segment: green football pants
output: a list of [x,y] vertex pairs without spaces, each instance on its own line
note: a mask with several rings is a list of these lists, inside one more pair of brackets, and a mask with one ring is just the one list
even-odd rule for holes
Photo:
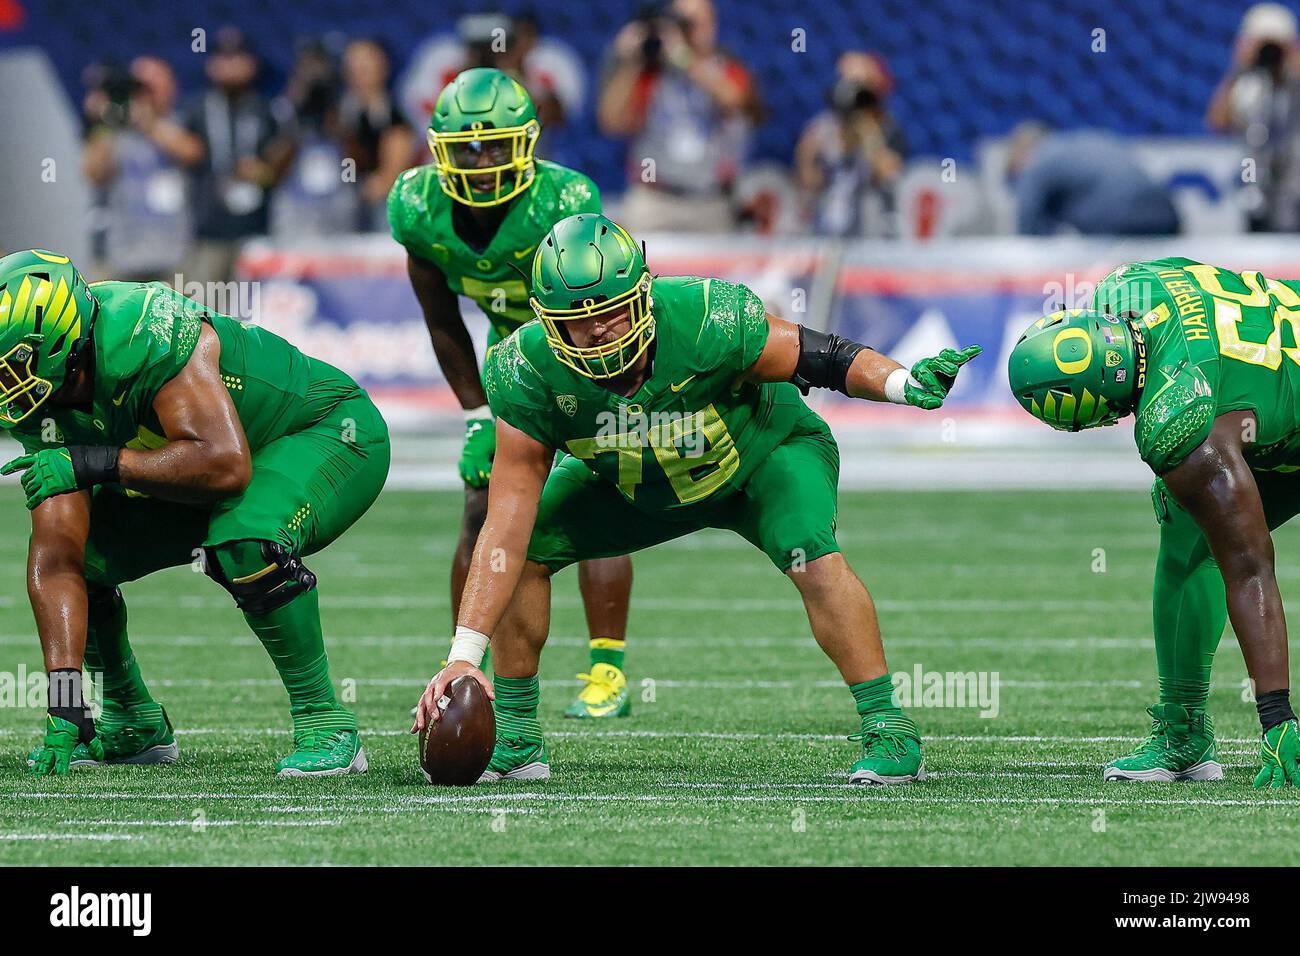
[[[164,568],[188,565],[204,572],[207,560],[215,560],[226,582],[256,581],[272,570],[259,542],[272,542],[299,557],[317,552],[335,540],[369,509],[384,486],[391,457],[387,427],[368,396],[361,395],[342,401],[317,424],[271,442],[254,453],[251,482],[243,493],[208,507],[197,507],[99,488],[93,496],[85,565],[90,607],[86,658],[91,670],[102,669],[106,690],[125,704],[149,700],[127,639],[125,607],[114,588]],[[343,729],[356,725],[350,715],[338,715],[328,674],[315,589],[292,582],[264,607],[245,608],[245,619],[269,652],[288,690],[295,723],[334,721]]]
[[739,488],[716,503],[703,502],[680,514],[646,513],[634,507],[614,484],[597,476],[577,457],[565,457],[553,468],[544,486],[527,558],[556,571],[577,561],[629,554],[709,527],[735,531],[763,551],[781,572],[798,562],[807,562],[840,550],[835,535],[840,452],[828,428],[821,422],[819,427],[794,434],[781,443]]

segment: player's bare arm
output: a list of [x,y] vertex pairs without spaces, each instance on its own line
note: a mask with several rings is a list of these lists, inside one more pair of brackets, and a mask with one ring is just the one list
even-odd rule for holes
[[928,409],[939,408],[951,389],[959,369],[983,350],[977,345],[961,350],[946,349],[937,356],[920,360],[910,371],[886,355],[833,333],[819,332],[768,314],[768,337],[763,350],[744,376],[748,381],[761,382],[794,381],[804,387],[833,388],[855,398],[912,405]]
[[450,387],[464,409],[475,409],[487,405],[487,400],[482,386],[473,343],[462,316],[456,294],[452,292],[442,271],[431,261],[408,254],[407,261],[408,276],[421,308],[437,359]]
[[220,339],[213,329],[205,324],[193,353],[180,373],[157,392],[153,405],[169,444],[156,450],[121,449],[118,458],[118,480],[124,487],[175,502],[204,504],[241,494],[251,481],[252,461],[247,439],[219,369]]
[[[440,715],[436,703],[453,680],[469,673],[493,696],[492,686],[477,665],[487,644],[482,637],[492,634],[505,613],[522,572],[542,490],[554,460],[554,450],[499,418],[497,422],[497,453],[490,491],[487,517],[476,546],[461,605],[456,637],[447,666],[430,682],[418,704],[412,733],[417,733]],[[462,650],[464,640],[473,643],[476,637],[484,646],[477,648],[477,660],[473,660],[473,648]]]
[[31,512],[32,534],[29,545],[28,566],[28,591],[47,671],[63,668],[81,668],[85,649],[87,618],[87,594],[84,576],[84,555],[90,520],[90,495],[86,492],[51,497]]
[[[220,341],[216,332],[205,324],[193,352],[183,369],[156,393],[152,405],[169,444],[155,450],[139,450],[111,445],[77,444],[45,448],[5,463],[0,474],[23,473],[21,479],[29,510],[52,498],[105,483],[115,483],[165,500],[196,504],[210,503],[241,494],[251,480],[251,455],[244,432],[219,370]],[[66,385],[70,396],[90,391],[89,379],[83,377]]]
[[1235,411],[1218,416],[1210,435],[1186,460],[1163,476],[1167,488],[1202,528],[1223,577],[1230,620],[1258,694],[1289,688],[1287,632],[1284,611],[1275,575],[1273,544],[1256,482],[1243,456],[1243,432],[1253,425],[1254,413]]

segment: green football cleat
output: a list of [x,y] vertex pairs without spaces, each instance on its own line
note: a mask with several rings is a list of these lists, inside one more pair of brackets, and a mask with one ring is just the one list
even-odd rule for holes
[[862,731],[848,739],[862,741],[863,756],[851,767],[849,782],[853,784],[882,785],[905,783],[925,780],[927,775],[924,769],[919,732],[911,718],[901,713],[864,717]]
[[588,719],[600,719],[626,716],[630,713],[631,701],[626,677],[620,668],[607,663],[597,663],[592,666],[590,673],[577,674],[578,679],[587,682],[578,697],[565,711],[565,718]]
[[496,717],[497,723],[497,737],[491,759],[487,768],[479,778],[478,783],[512,780],[542,781],[550,778],[549,753],[536,718],[521,718],[498,713]]
[[140,765],[174,763],[178,758],[178,748],[171,723],[164,708],[158,703],[125,708],[120,719],[113,715],[107,720],[101,719],[97,726],[107,763]]
[[295,751],[277,763],[277,776],[282,778],[319,777],[367,772],[368,762],[356,731],[348,730],[317,729],[313,728],[295,732],[294,739],[296,747]]
[[1149,735],[1127,754],[1107,764],[1103,770],[1103,781],[1215,781],[1223,779],[1223,766],[1218,762],[1212,719],[1203,711],[1190,711],[1177,703],[1156,703],[1146,710],[1153,719]]

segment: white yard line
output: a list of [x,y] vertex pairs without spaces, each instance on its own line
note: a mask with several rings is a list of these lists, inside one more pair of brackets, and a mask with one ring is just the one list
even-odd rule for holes
[[[1028,648],[1064,651],[1083,649],[1114,649],[1149,650],[1154,648],[1154,640],[1142,637],[1013,638],[896,635],[889,638],[890,646],[896,648],[927,647],[964,649],[969,648],[993,648],[1013,653]],[[744,650],[755,648],[812,648],[816,646],[812,635],[758,638],[753,637],[647,636],[633,632],[628,645],[687,650],[704,647]],[[199,646],[228,647],[238,646],[261,647],[259,640],[250,634],[209,635],[133,633],[130,639],[135,647]],[[408,647],[427,649],[439,646],[443,641],[424,635],[358,635],[334,634],[328,639],[331,648],[372,647]],[[35,635],[2,633],[0,644],[37,649],[39,645]],[[579,636],[555,635],[548,638],[547,647],[587,647],[590,639]]]
[[[928,792],[924,786],[882,788],[833,785],[837,793],[748,793],[694,791],[656,794],[561,793],[538,791],[511,791],[491,786],[488,792],[437,794],[405,797],[394,803],[391,794],[357,795],[318,795],[323,802],[344,801],[351,803],[390,801],[381,808],[358,808],[363,811],[402,812],[407,808],[421,806],[463,806],[473,804],[558,804],[611,803],[704,805],[718,802],[787,803],[792,802],[844,802],[846,798],[868,802],[931,805],[1049,805],[1134,807],[1203,806],[1300,806],[1300,800],[1261,797],[1257,799],[1208,797],[1201,799],[1165,796],[1169,789],[1151,787],[1152,799],[1116,799],[1104,796],[1084,797],[952,796]],[[70,794],[46,793],[39,797],[85,797],[150,800],[286,800],[285,793],[224,794],[202,793],[177,794],[151,793]],[[14,793],[6,797],[31,797],[36,795]],[[191,826],[191,821],[179,821],[177,825]]]
[[[820,689],[844,689],[844,682],[836,680],[732,680],[680,679],[643,677],[642,680],[652,680],[656,688],[677,689],[709,689],[732,690],[773,689],[781,690],[815,688]],[[1124,688],[1139,689],[1153,682],[1142,680],[1023,680],[998,678],[999,687],[1006,688],[1041,689],[1074,688]],[[185,687],[208,688],[235,687],[282,687],[281,681],[271,678],[150,678],[149,687]],[[427,678],[422,677],[388,678],[346,678],[358,686],[423,688],[427,683]],[[575,687],[583,685],[581,681],[565,679],[547,679],[540,682],[542,687]]]
[[121,834],[54,833],[0,833],[0,842],[31,841],[82,841],[105,842],[141,840],[146,838],[137,835]]
[[[1075,611],[1092,612],[1124,609],[1150,611],[1150,600],[1100,599],[1052,600],[958,599],[897,600],[883,599],[876,602],[877,609],[889,612],[1012,612]],[[779,598],[711,599],[706,598],[639,595],[634,598],[634,607],[658,610],[752,612],[784,610],[802,614],[802,605],[792,587],[787,596]],[[390,610],[448,608],[448,598],[439,595],[342,595],[322,594],[321,607]],[[128,607],[163,608],[168,610],[225,608],[234,614],[235,609],[230,599],[217,593],[210,596],[192,595],[165,596],[156,594],[127,595]],[[557,608],[582,608],[582,602],[578,596],[556,595],[552,603]],[[27,598],[0,595],[0,607],[26,606]]]
[[[608,738],[683,739],[746,741],[771,740],[826,741],[845,741],[848,733],[840,734],[687,731],[622,730],[594,728],[590,731],[546,731],[547,739],[576,738],[597,741]],[[1141,735],[1107,736],[1034,735],[961,735],[927,734],[924,738],[927,743],[945,743],[949,742],[998,744],[1005,743],[1137,743]],[[290,731],[286,728],[195,727],[175,730],[178,737],[211,735],[290,737]],[[361,737],[411,737],[408,730],[395,728],[362,728]],[[1259,738],[1217,737],[1218,744],[1259,745]],[[38,738],[38,734],[31,730],[0,729],[0,736]]]

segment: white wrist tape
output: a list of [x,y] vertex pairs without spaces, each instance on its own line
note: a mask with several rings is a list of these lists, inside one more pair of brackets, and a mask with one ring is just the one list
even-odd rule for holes
[[493,417],[490,407],[487,404],[478,407],[464,410],[464,415],[466,423],[477,420],[490,419]]
[[480,665],[489,645],[489,636],[465,626],[457,626],[448,659],[448,663],[455,661],[465,661],[476,667]]
[[919,383],[912,379],[908,369],[900,367],[889,374],[885,382],[884,393],[888,402],[896,404],[907,404],[905,390],[907,383],[919,387]]

